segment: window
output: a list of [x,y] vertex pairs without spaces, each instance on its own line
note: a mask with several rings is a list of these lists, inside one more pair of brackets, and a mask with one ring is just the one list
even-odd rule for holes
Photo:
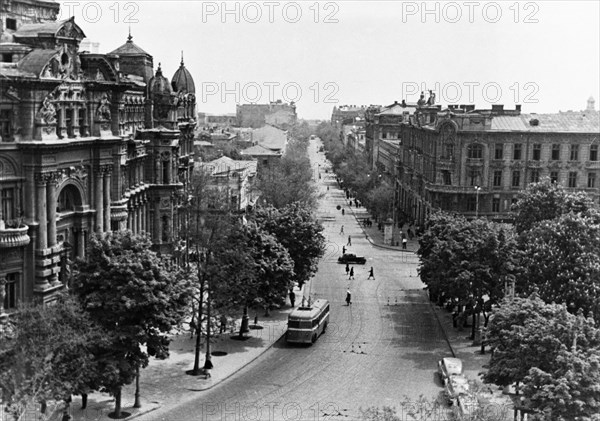
[[472,144],[468,146],[467,155],[467,157],[471,159],[481,159],[483,154],[483,150],[482,145],[478,144]]
[[590,148],[589,160],[592,161],[598,161],[598,146],[596,143],[595,145],[591,145]]
[[6,29],[13,30],[17,30],[17,23],[16,19],[10,18],[6,18]]
[[516,160],[521,160],[522,152],[522,145],[520,144],[514,144],[513,151],[513,159]]
[[513,171],[512,176],[512,186],[515,187],[519,187],[520,185],[520,171]]
[[451,172],[447,170],[443,170],[442,172],[442,176],[444,185],[450,185],[452,184],[451,177]]
[[530,176],[530,183],[535,183],[539,182],[540,175],[538,169],[531,169]]
[[552,150],[551,157],[553,161],[561,160],[560,159],[560,145],[558,144],[553,144],[552,146]]
[[492,212],[500,212],[500,198],[498,198],[494,197],[493,199],[492,197]]
[[2,62],[9,63],[11,63],[13,60],[13,54],[11,53],[3,53],[2,56]]
[[6,188],[1,190],[1,203],[2,219],[6,222],[11,220],[15,218],[14,211],[14,188]]
[[539,161],[541,158],[541,144],[534,144],[533,147],[532,160],[537,161]]
[[8,142],[12,140],[12,114],[11,110],[2,109],[4,110],[0,110],[0,135],[3,142]]
[[577,172],[569,172],[568,181],[568,187],[577,187]]
[[479,170],[469,170],[469,181],[471,186],[475,186],[480,185],[479,178],[480,178],[480,174]]
[[554,171],[550,172],[550,179],[552,183],[557,183],[558,181],[558,173],[557,171]]
[[454,157],[454,145],[452,144],[446,144],[445,147],[445,151],[446,155],[445,157],[449,159],[453,159]]
[[496,170],[498,171],[494,171],[493,176],[493,186],[496,187],[500,187],[502,184],[502,171],[500,170]]
[[593,172],[589,173],[588,174],[588,188],[595,188],[596,186],[596,173],[591,173]]
[[579,145],[571,145],[570,152],[570,160],[573,161],[577,161],[578,159]]
[[502,160],[503,158],[503,144],[499,143],[498,143],[496,144],[495,145],[495,152],[494,159],[498,160]]
[[467,202],[467,211],[470,212],[475,212],[476,210],[477,202],[477,198],[474,196],[469,196]]
[[5,296],[3,305],[5,310],[15,309],[17,307],[18,299],[18,281],[18,273],[10,273],[6,275]]

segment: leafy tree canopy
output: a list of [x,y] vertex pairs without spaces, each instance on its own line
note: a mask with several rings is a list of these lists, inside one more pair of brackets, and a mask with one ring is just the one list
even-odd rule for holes
[[72,297],[64,294],[52,305],[24,305],[10,320],[13,336],[0,340],[0,389],[4,390],[5,398],[12,403],[11,412],[18,418],[27,406],[36,402],[65,399],[72,394],[98,388],[101,374],[101,366],[95,356],[98,347],[106,346],[105,332],[91,321],[89,317]]
[[522,253],[521,270],[517,277],[517,287],[527,293],[537,289],[541,298],[548,302],[564,303],[571,312],[575,312],[579,309],[592,313],[596,319],[600,321],[600,225],[591,217],[587,217],[580,214],[568,213],[551,220],[540,221],[528,231],[522,233],[519,244]]
[[[189,295],[189,283],[178,275],[178,271],[169,265],[166,258],[160,257],[150,249],[152,243],[147,235],[135,235],[128,231],[91,236],[87,261],[80,260],[76,261],[73,282],[75,292],[91,319],[108,331],[114,333],[111,346],[112,362],[106,369],[105,386],[111,393],[134,379],[136,367],[148,365],[148,355],[160,358],[167,358],[169,341],[167,335],[173,327],[180,323],[184,315]],[[140,345],[146,345],[147,353],[141,349]]]
[[294,276],[290,279],[301,286],[310,279],[317,270],[318,260],[324,253],[325,238],[322,233],[324,229],[322,225],[315,220],[310,209],[306,205],[299,202],[295,202],[286,206],[279,210],[271,206],[257,208],[253,214],[253,218],[260,228],[273,235],[287,250],[294,263]]
[[561,185],[557,183],[553,183],[547,178],[537,183],[532,183],[524,190],[519,193],[517,202],[512,209],[514,213],[514,223],[518,233],[531,229],[535,224],[539,222],[556,218],[563,214],[571,212],[577,213],[581,212],[589,216],[594,215],[597,221],[599,215],[595,206],[592,198],[584,192],[569,192]]

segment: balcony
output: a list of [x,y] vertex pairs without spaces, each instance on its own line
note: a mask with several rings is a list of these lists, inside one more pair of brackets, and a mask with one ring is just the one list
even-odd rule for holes
[[8,228],[4,227],[4,224],[0,224],[0,249],[9,248],[19,247],[28,245],[30,242],[30,238],[27,233],[29,228],[27,225],[22,224],[22,226],[18,228]]

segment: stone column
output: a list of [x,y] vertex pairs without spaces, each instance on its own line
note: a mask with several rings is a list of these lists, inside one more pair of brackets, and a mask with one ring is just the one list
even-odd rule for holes
[[107,170],[104,175],[104,231],[111,231],[111,173]]
[[104,216],[104,207],[103,200],[104,196],[103,187],[103,172],[99,168],[96,173],[95,188],[96,186],[95,195],[96,219],[95,221],[96,227],[96,232],[101,233],[103,232]]
[[56,179],[54,175],[48,180],[46,188],[47,194],[47,211],[48,227],[47,236],[48,246],[51,247],[56,245],[56,214],[57,202]]
[[44,174],[36,174],[36,187],[37,193],[36,214],[36,218],[39,224],[38,231],[38,240],[37,249],[47,249],[47,229],[46,190],[46,178]]
[[153,229],[154,233],[153,236],[156,244],[162,244],[161,222],[160,215],[160,199],[155,199],[154,208],[154,225]]
[[167,180],[165,180],[164,184],[172,184],[172,169],[173,165],[171,159],[170,160],[171,155],[169,153],[168,158],[169,156],[169,160],[165,162],[165,165],[167,165]]
[[78,243],[77,252],[77,256],[81,258],[85,258],[85,231],[83,230],[79,230],[76,235],[78,236],[77,245]]
[[133,232],[134,232],[133,220],[133,216],[134,210],[132,206],[130,204],[127,209],[127,229]]
[[142,232],[142,220],[141,216],[142,212],[142,205],[138,200],[138,204],[135,211],[136,213],[136,233],[139,234]]
[[28,222],[33,222],[36,218],[35,211],[36,213],[35,198],[35,179],[33,171],[31,168],[26,168],[26,178],[27,180],[25,186],[25,215]]
[[72,131],[73,137],[77,138],[81,136],[79,122],[79,104],[75,103],[74,103],[72,109],[72,121],[71,119],[72,127]]

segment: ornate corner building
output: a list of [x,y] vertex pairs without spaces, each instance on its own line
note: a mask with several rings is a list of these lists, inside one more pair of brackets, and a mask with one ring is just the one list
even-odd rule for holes
[[504,109],[503,105],[493,105],[489,110],[475,109],[475,105],[449,106],[444,109],[435,103],[435,96],[425,103],[423,95],[417,104],[396,103],[384,109],[369,109],[366,114],[367,126],[367,150],[372,166],[388,177],[395,190],[394,208],[400,220],[407,218],[421,225],[434,208],[471,217],[483,216],[498,221],[512,221],[511,206],[516,202],[518,193],[530,183],[547,178],[571,191],[582,191],[590,194],[594,201],[600,200],[600,113],[595,109],[594,98],[589,98],[586,110],[561,112],[553,114],[522,114],[520,104],[514,110]]
[[193,168],[193,135],[196,123],[195,84],[183,61],[170,82],[162,73],[160,64],[154,74],[153,58],[133,42],[131,33],[124,45],[107,54],[91,53],[78,49],[85,33],[72,19],[56,21],[60,4],[44,0],[13,0],[1,2],[0,11],[0,176],[0,283],[4,284],[4,307],[10,311],[19,302],[35,298],[49,303],[63,286],[70,260],[85,257],[86,247],[90,234],[129,229],[135,233],[148,232],[157,250],[170,253],[179,234],[187,188]]

